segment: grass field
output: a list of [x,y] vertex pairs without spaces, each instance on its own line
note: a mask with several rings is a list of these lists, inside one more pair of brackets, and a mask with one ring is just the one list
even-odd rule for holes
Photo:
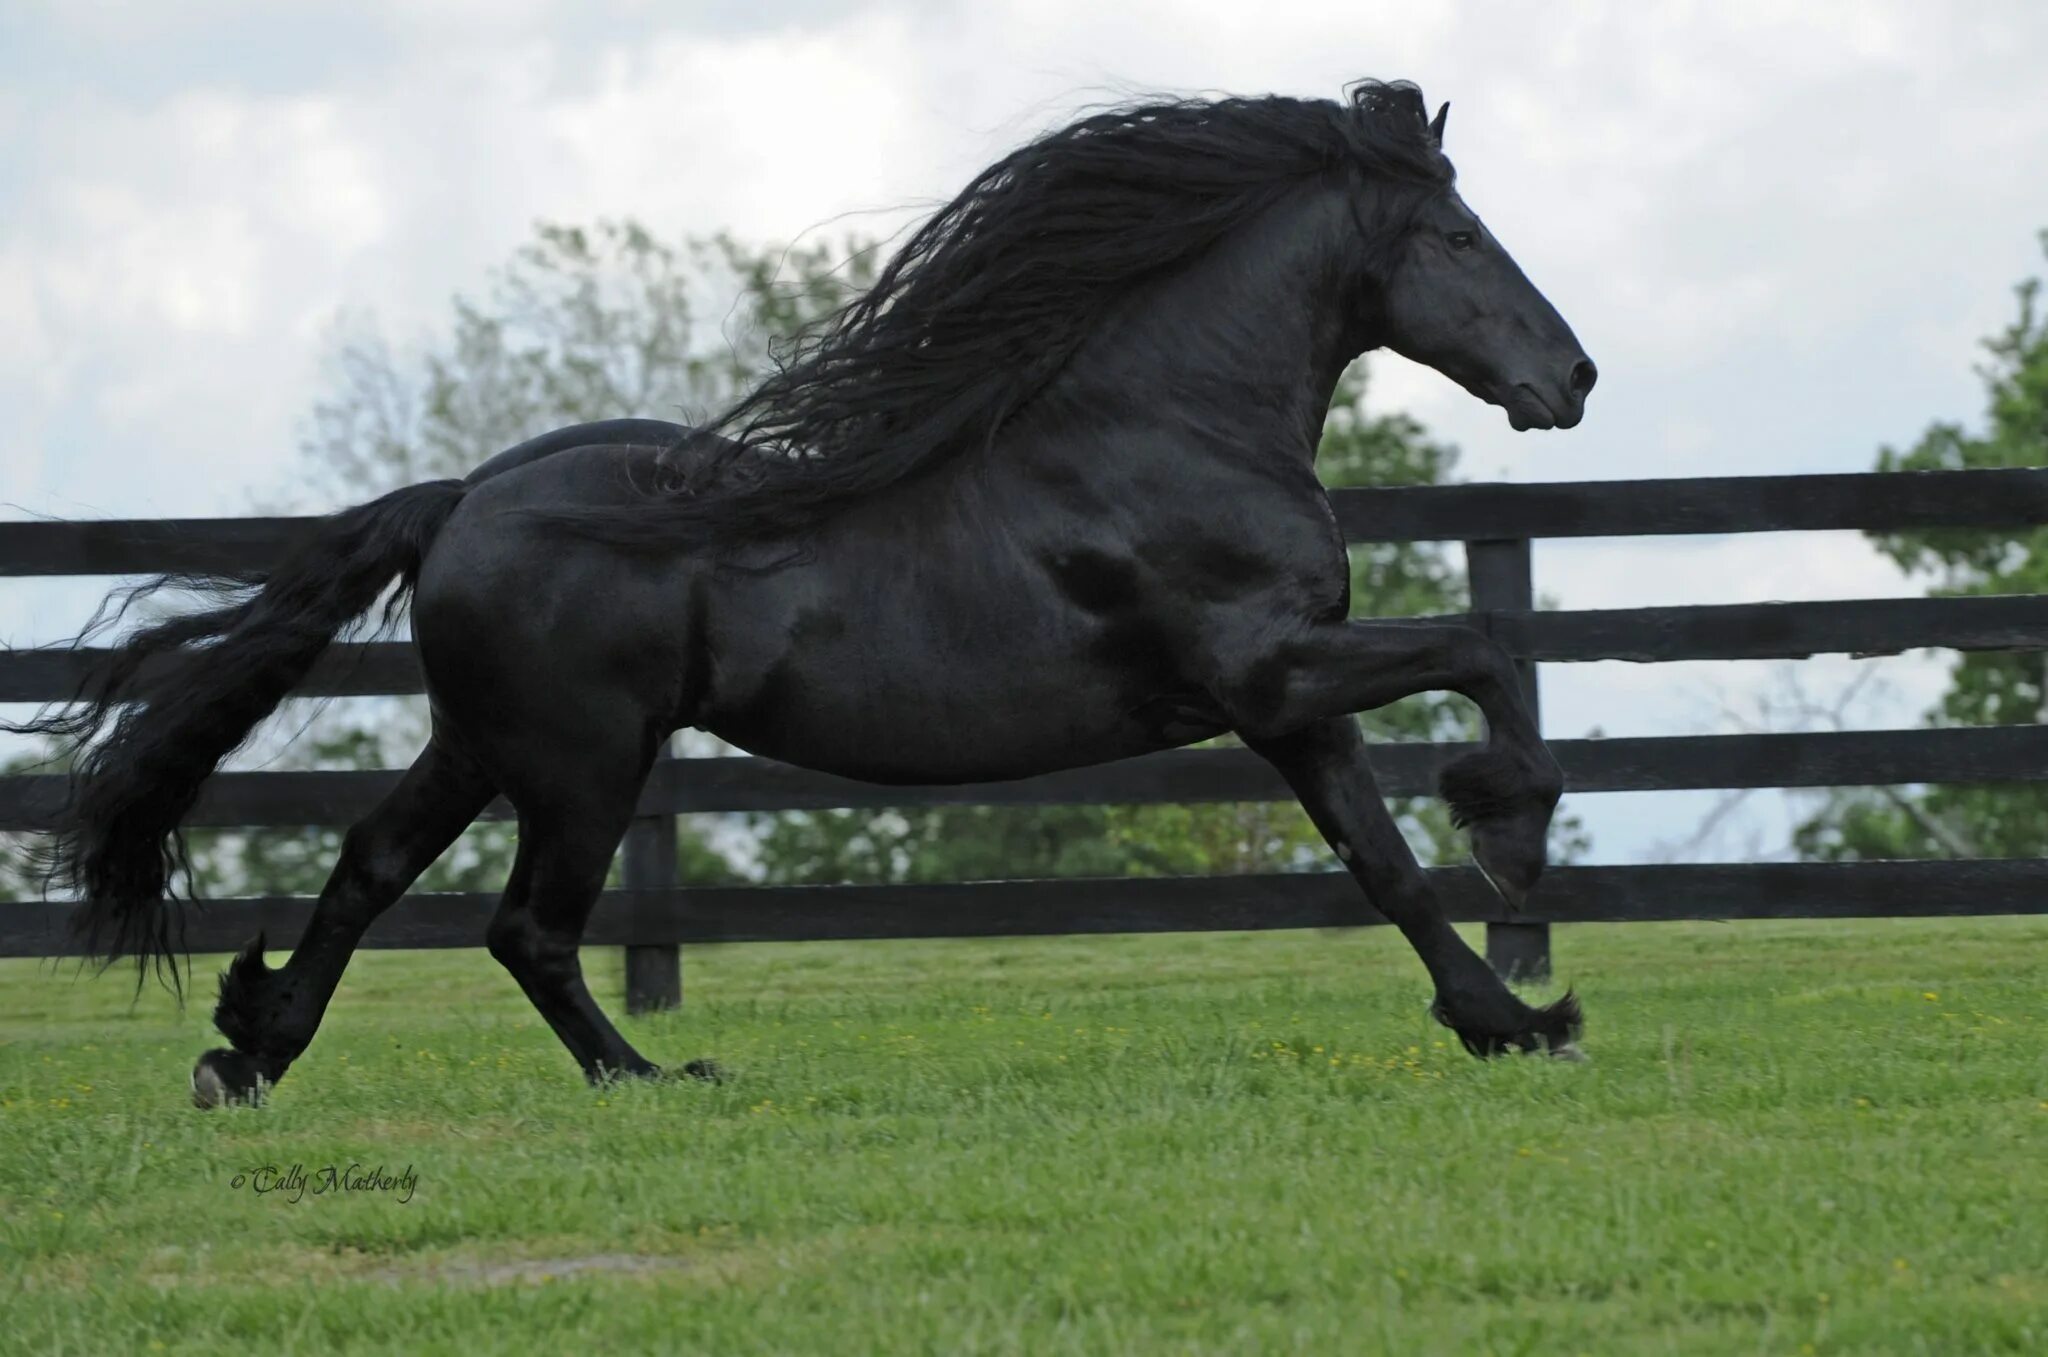
[[[815,1352],[1979,1353],[2048,1351],[2048,920],[1836,924],[1585,926],[1559,931],[1558,958],[1588,1004],[1590,1064],[1471,1061],[1425,1018],[1421,972],[1388,933],[724,947],[685,954],[686,1010],[627,1026],[654,1059],[719,1056],[731,1081],[589,1090],[513,986],[481,952],[360,956],[322,1034],[265,1109],[199,1113],[186,1105],[185,1072],[205,1044],[203,1002],[179,1017],[167,996],[27,962],[0,962],[0,1342],[6,1352]],[[413,1176],[412,1187],[330,1189],[321,1170],[354,1164]],[[308,1182],[257,1193],[251,1169],[297,1165]],[[617,954],[592,953],[594,984],[617,994]]]

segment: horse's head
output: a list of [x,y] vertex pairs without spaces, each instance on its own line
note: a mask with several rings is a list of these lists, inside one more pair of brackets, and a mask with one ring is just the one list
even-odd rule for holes
[[[1481,399],[1504,408],[1514,429],[1571,428],[1579,423],[1598,372],[1565,321],[1449,185],[1423,199],[1400,238],[1392,244],[1380,283],[1378,341],[1404,356],[1437,369]],[[1429,129],[1440,141],[1445,117],[1441,111]]]

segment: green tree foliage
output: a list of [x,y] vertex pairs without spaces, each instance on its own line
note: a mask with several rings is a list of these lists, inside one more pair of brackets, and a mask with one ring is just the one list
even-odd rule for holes
[[[1959,785],[1836,792],[1795,833],[1795,845],[1805,857],[1828,860],[2036,855],[2048,830],[2048,786]],[[1933,423],[1909,450],[1881,449],[1876,469],[1884,471],[2048,466],[2048,318],[2042,315],[2041,279],[2028,279],[2017,287],[2017,315],[2009,326],[1983,343],[1989,359],[1978,368],[1987,388],[1986,418],[1980,433],[1950,422]],[[1872,534],[1872,540],[1910,575],[1927,582],[1929,593],[1948,596],[2048,593],[2048,527],[2015,533],[1954,529]],[[1954,664],[1948,691],[1923,720],[1930,726],[2025,724],[2048,720],[2048,657],[2024,651],[1962,654]]]
[[723,234],[666,243],[635,222],[606,222],[590,228],[544,224],[494,277],[484,299],[457,297],[449,336],[409,360],[401,359],[375,331],[345,329],[330,353],[331,392],[315,406],[302,447],[307,487],[326,503],[347,503],[425,479],[464,475],[488,455],[538,433],[572,423],[630,416],[692,421],[724,405],[768,365],[770,345],[840,305],[871,279],[872,251],[859,245],[756,249]]
[[[30,858],[32,842],[30,835],[0,832],[0,903],[36,899],[40,895]],[[0,761],[0,777],[51,773],[59,770],[40,754],[24,752]]]

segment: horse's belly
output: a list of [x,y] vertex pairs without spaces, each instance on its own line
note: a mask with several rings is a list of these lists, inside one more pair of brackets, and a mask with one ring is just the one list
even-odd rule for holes
[[882,668],[843,657],[786,662],[767,675],[749,699],[708,715],[702,727],[751,753],[868,781],[899,784],[972,782],[1015,778],[1107,761],[1187,743],[1224,729],[1198,696],[1133,688],[1127,675],[1043,657],[992,664],[956,656],[950,663]]

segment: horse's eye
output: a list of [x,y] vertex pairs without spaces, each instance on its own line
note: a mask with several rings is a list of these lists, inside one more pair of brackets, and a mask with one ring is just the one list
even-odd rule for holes
[[1469,250],[1475,247],[1477,243],[1476,233],[1469,231],[1453,231],[1445,233],[1445,239],[1452,250],[1457,251]]

